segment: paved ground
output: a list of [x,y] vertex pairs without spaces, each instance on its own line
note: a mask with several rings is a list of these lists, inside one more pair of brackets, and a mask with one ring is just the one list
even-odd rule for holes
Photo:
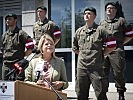
[[[67,95],[68,99],[66,100],[77,100],[75,92],[72,90],[67,90],[63,91],[68,94]],[[109,100],[118,100],[118,96],[117,92],[109,92],[107,93],[108,99]],[[125,95],[125,99],[128,100],[133,100],[133,93],[131,92],[126,92]],[[88,100],[96,100],[96,99],[95,95],[93,91],[91,91],[90,94],[90,96]]]

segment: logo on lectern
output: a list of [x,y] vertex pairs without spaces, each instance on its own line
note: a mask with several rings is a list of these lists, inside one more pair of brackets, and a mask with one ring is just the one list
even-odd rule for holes
[[7,87],[6,83],[2,83],[0,87],[3,93],[5,93],[5,92],[7,88]]

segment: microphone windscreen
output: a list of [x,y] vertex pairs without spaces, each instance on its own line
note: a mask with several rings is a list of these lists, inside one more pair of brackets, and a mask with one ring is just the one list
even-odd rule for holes
[[29,61],[25,59],[23,59],[18,62],[18,63],[22,68],[26,67],[29,63]]
[[37,70],[35,77],[35,82],[37,82],[38,81],[40,77],[40,73],[42,72],[38,71]]
[[42,72],[44,68],[44,61],[41,61],[37,62],[37,63],[35,67],[35,72],[39,71]]

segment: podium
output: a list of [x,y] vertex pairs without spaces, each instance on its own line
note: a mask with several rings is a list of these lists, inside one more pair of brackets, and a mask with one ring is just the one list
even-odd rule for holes
[[[1,81],[2,85],[0,86],[5,88],[3,89],[8,89],[4,91],[6,91],[6,94],[2,93],[4,94],[2,96],[0,92],[0,98],[2,97],[4,99],[0,99],[0,100],[59,100],[56,98],[58,98],[56,94],[51,89],[43,87],[43,86],[36,85],[27,83],[20,81],[17,81],[13,82],[4,82],[2,83]],[[63,100],[67,100],[67,94],[60,91],[57,91],[59,94],[63,99]],[[10,84],[10,89],[14,89],[14,91],[12,90],[7,90],[9,89],[9,86],[7,86],[5,85],[5,87],[4,84],[9,84],[8,85]],[[9,94],[11,98],[8,98],[8,99],[5,97],[9,96]]]

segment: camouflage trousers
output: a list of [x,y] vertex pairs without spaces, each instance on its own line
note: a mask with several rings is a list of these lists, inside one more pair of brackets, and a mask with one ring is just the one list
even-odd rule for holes
[[110,69],[112,71],[115,81],[115,85],[117,89],[118,93],[120,91],[124,91],[125,92],[126,91],[125,84],[125,80],[124,73],[126,65],[125,60],[125,52],[123,51],[113,51],[105,60],[104,71],[107,77],[109,77]]

